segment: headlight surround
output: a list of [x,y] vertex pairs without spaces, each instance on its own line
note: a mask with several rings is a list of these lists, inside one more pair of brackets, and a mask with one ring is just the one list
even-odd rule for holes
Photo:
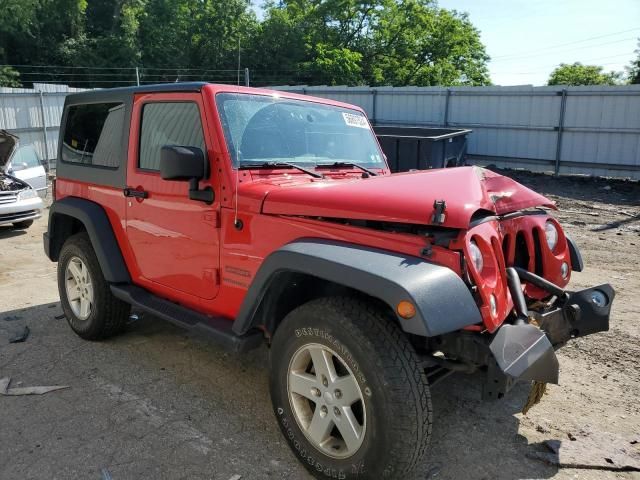
[[559,236],[558,230],[556,226],[553,222],[547,221],[545,225],[545,235],[547,244],[550,250],[553,251],[557,245]]
[[26,200],[30,199],[35,198],[38,196],[36,190],[30,188],[20,192],[18,195],[18,200]]
[[475,241],[471,240],[469,243],[469,252],[471,259],[476,271],[479,273],[481,273],[484,267],[484,261],[482,253],[479,247]]

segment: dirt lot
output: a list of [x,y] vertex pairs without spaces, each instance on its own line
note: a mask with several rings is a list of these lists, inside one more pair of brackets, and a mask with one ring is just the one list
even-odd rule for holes
[[[242,357],[234,357],[174,327],[146,315],[131,324],[127,334],[102,343],[84,342],[74,335],[60,316],[54,265],[45,258],[40,242],[47,221],[43,218],[25,233],[0,227],[0,377],[12,377],[12,385],[67,385],[71,388],[39,396],[0,396],[0,479],[53,478],[67,479],[210,478],[226,480],[238,473],[243,479],[308,477],[283,442],[271,412],[267,387],[266,348]],[[417,478],[460,479],[640,479],[640,472],[616,471],[624,454],[640,456],[640,299],[640,185],[626,182],[511,174],[557,201],[561,210],[556,214],[582,249],[587,266],[583,273],[575,275],[572,284],[575,289],[609,281],[618,290],[610,332],[577,340],[560,351],[561,385],[550,387],[542,403],[523,416],[520,411],[528,392],[525,386],[517,387],[506,399],[492,404],[479,401],[480,378],[454,376],[433,388],[435,419],[430,460]],[[534,458],[549,453],[544,441],[561,440],[561,451],[576,451],[577,458],[562,458],[568,465],[559,467]],[[8,337],[27,324],[32,333],[25,343],[9,344]]]

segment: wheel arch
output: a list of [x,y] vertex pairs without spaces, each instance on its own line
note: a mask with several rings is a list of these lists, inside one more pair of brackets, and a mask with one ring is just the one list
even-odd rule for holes
[[[388,308],[402,329],[407,333],[428,337],[450,332],[482,321],[479,310],[466,285],[454,272],[445,267],[427,262],[423,259],[346,243],[313,239],[304,239],[290,243],[275,251],[266,258],[254,278],[232,328],[236,334],[243,335],[252,328],[261,327],[273,333],[279,321],[289,312],[298,306],[320,296],[353,294],[366,296],[384,308]],[[396,305],[403,300],[411,301],[416,307],[416,315],[410,319],[403,319],[396,314]]]
[[264,294],[255,311],[252,321],[252,326],[263,326],[268,333],[273,334],[284,317],[296,308],[311,301],[322,297],[341,296],[347,296],[365,298],[369,301],[376,304],[378,308],[388,314],[392,320],[395,316],[391,307],[380,300],[369,295],[362,291],[331,280],[327,280],[311,274],[288,270],[275,272],[269,282]]
[[75,197],[67,197],[53,203],[50,209],[48,230],[43,237],[45,253],[53,261],[58,261],[61,249],[67,238],[84,230],[88,235],[104,276],[109,283],[129,283],[131,278],[106,212],[103,207],[92,201]]

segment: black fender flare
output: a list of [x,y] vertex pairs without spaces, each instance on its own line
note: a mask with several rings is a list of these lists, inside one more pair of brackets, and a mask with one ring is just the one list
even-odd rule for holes
[[44,233],[43,238],[45,252],[52,261],[57,261],[63,244],[66,239],[71,233],[68,222],[65,218],[72,218],[82,223],[88,234],[105,278],[109,283],[131,283],[131,278],[117,241],[111,224],[103,207],[92,201],[75,197],[66,197],[53,203],[50,208],[49,216],[48,231]]
[[266,257],[251,285],[232,328],[236,334],[242,335],[257,326],[256,313],[271,285],[281,272],[288,271],[310,275],[345,286],[382,300],[395,312],[397,304],[404,300],[411,301],[416,306],[416,315],[409,320],[398,317],[398,323],[405,332],[427,337],[439,335],[458,330],[466,326],[482,322],[480,312],[468,288],[461,278],[448,268],[428,262],[421,258],[362,246],[318,239],[304,239],[287,244]]
[[566,239],[568,244],[570,255],[571,266],[573,271],[578,272],[582,272],[584,268],[584,264],[582,256],[580,250],[575,242],[572,238],[565,234]]

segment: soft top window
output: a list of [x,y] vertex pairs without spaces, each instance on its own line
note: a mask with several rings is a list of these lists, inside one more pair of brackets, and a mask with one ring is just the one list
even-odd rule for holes
[[124,105],[120,103],[97,103],[93,104],[76,105],[69,107],[67,114],[61,154],[63,162],[75,163],[112,168],[118,168],[120,164],[120,157],[124,118]]

